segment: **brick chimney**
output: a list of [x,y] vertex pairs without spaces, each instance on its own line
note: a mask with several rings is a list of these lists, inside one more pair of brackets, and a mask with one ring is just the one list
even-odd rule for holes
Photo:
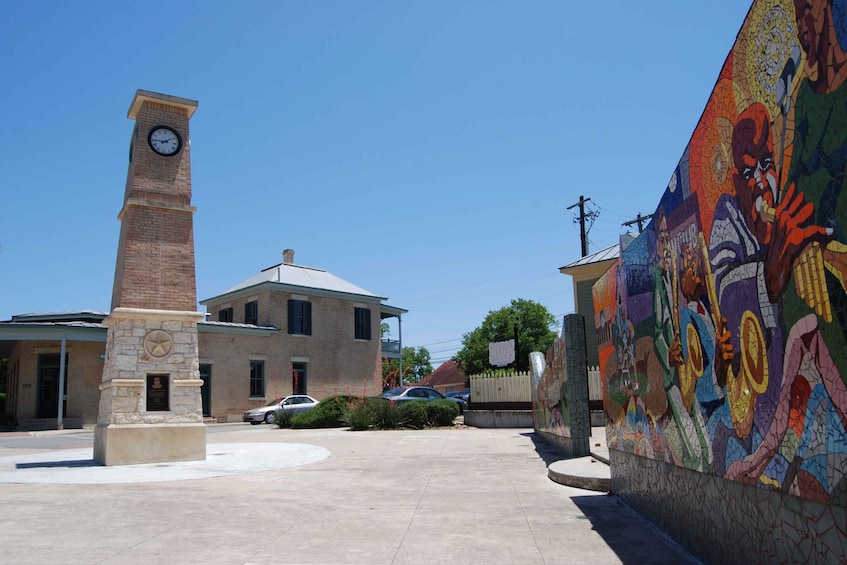
[[283,252],[283,263],[287,265],[294,265],[294,249],[285,249]]

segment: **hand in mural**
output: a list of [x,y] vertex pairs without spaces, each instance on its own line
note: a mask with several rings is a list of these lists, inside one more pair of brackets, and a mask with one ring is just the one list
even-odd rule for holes
[[735,359],[734,349],[731,340],[731,335],[727,328],[727,318],[721,317],[717,325],[716,330],[715,374],[717,382],[720,387],[725,387],[730,370],[733,366]]
[[681,342],[679,335],[674,335],[673,339],[668,350],[668,361],[670,366],[677,367],[682,366],[684,362],[683,352]]
[[809,224],[815,206],[810,202],[806,202],[802,192],[797,192],[793,182],[788,188],[775,209],[762,205],[761,215],[766,222],[772,216],[765,270],[768,295],[771,302],[777,302],[782,295],[792,272],[791,268],[804,249],[813,242],[826,243],[832,239],[833,229]]

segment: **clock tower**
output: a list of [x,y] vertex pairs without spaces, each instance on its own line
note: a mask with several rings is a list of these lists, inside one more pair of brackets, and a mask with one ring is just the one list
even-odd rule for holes
[[205,427],[202,421],[199,369],[197,323],[205,316],[196,308],[196,296],[191,185],[189,122],[198,105],[196,101],[138,89],[127,114],[135,123],[130,142],[128,172],[122,208],[118,216],[121,226],[110,315],[103,321],[108,331],[98,422],[95,432],[94,459],[104,465],[116,465],[205,459]]

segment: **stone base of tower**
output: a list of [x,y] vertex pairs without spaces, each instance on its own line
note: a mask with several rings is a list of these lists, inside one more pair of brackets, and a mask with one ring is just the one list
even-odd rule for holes
[[99,387],[101,392],[99,418],[94,437],[94,460],[105,465],[123,465],[177,461],[205,460],[206,454],[206,430],[203,421],[196,324],[204,315],[198,312],[175,311],[123,308],[115,308],[103,322],[107,327],[106,357],[102,382]]
[[151,463],[206,460],[206,426],[202,424],[131,424],[129,425],[97,425],[94,432],[94,460],[104,465],[127,465]]

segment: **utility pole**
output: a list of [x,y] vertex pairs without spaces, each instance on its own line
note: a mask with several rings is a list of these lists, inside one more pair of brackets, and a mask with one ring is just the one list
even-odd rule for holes
[[598,213],[590,211],[586,214],[585,209],[585,204],[591,200],[590,198],[585,198],[581,195],[579,201],[566,209],[570,210],[578,206],[579,206],[579,218],[574,220],[574,222],[579,221],[580,225],[581,249],[582,257],[588,256],[588,250],[587,233],[585,225],[587,219],[592,219],[598,215]]
[[643,233],[643,222],[653,217],[653,213],[645,216],[641,216],[640,211],[635,219],[627,222],[622,223],[622,226],[628,226],[632,225],[636,223],[638,224],[638,229],[639,233]]

